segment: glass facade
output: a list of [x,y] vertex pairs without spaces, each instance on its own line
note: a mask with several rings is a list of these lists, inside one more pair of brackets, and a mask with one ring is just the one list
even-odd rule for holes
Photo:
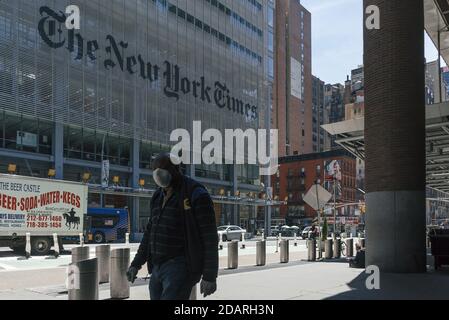
[[[177,0],[73,0],[70,4],[79,6],[81,13],[81,30],[68,30],[65,25],[65,8],[69,3],[64,0],[19,0],[0,2],[0,152],[11,156],[1,158],[0,169],[11,163],[17,163],[20,174],[46,177],[49,168],[56,168],[58,178],[80,182],[87,171],[90,175],[90,183],[99,185],[101,178],[101,160],[109,160],[111,164],[111,176],[119,176],[121,187],[138,188],[139,179],[145,179],[145,187],[153,186],[150,169],[151,159],[160,152],[171,150],[170,133],[175,129],[186,129],[191,132],[193,121],[202,121],[202,129],[245,129],[262,127],[267,102],[266,89],[266,67],[268,15],[266,1],[243,0],[237,1]],[[189,172],[210,184],[233,189],[239,188],[234,182],[259,188],[259,173],[257,167],[251,166],[198,166]],[[90,205],[127,206],[145,218],[149,200],[144,197],[126,196],[122,198],[92,193],[89,199]],[[134,227],[140,229],[135,216]]]

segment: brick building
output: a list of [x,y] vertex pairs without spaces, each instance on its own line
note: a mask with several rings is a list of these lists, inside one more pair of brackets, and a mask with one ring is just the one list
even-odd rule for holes
[[[344,150],[335,150],[322,153],[314,153],[312,154],[284,157],[280,159],[280,169],[278,175],[273,177],[273,182],[274,194],[279,196],[280,199],[288,199],[288,205],[280,208],[279,214],[281,218],[285,218],[287,224],[291,225],[295,224],[305,225],[310,224],[316,215],[315,211],[302,200],[307,192],[317,181],[330,192],[333,193],[333,189],[332,182],[326,180],[327,171],[326,167],[334,160],[338,161],[341,169],[341,180],[337,189],[337,204],[350,203],[354,203],[356,198],[356,158]],[[353,215],[354,217],[356,206],[339,209],[339,215],[348,217]]]
[[304,8],[297,0],[276,1],[275,44],[275,84],[273,90],[273,103],[272,126],[279,130],[279,156],[287,156],[304,154],[313,152],[313,135],[312,120],[313,116],[312,105],[312,75],[311,70],[312,66],[311,59],[311,13]]

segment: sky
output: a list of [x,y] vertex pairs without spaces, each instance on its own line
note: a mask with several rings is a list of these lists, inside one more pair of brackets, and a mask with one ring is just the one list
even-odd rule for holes
[[[363,21],[363,0],[301,0],[301,4],[312,13],[312,73],[326,83],[343,83],[352,70],[363,64]],[[426,57],[427,61],[433,61],[437,59],[437,51],[430,39],[426,36]]]

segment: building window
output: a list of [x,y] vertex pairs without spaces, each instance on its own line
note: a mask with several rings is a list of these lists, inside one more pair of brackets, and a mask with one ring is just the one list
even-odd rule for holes
[[270,27],[274,27],[274,9],[272,7],[268,7],[268,24]]
[[269,77],[273,78],[274,76],[274,62],[272,57],[269,57],[268,60],[268,73]]
[[269,51],[273,52],[274,50],[274,37],[272,32],[270,31],[268,34],[268,47]]

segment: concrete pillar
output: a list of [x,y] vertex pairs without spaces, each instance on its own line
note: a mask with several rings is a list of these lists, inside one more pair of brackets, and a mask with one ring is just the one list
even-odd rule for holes
[[[380,29],[368,30],[364,22],[365,109],[366,179],[366,201],[367,205],[366,224],[366,265],[377,265],[382,272],[403,273],[426,272],[425,231],[425,138],[424,57],[424,13],[422,0],[364,0],[364,8],[374,5],[380,9]],[[369,20],[371,13],[364,16]]]

